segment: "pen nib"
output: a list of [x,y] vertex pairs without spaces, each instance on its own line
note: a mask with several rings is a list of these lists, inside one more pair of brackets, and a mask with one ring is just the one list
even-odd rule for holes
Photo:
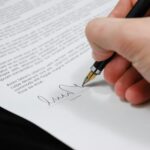
[[87,77],[86,77],[82,85],[82,87],[84,87],[86,83],[90,82],[89,81]]
[[95,78],[96,76],[95,72],[93,72],[91,71],[87,76],[84,81],[82,85],[82,87],[84,87],[86,83],[87,83]]

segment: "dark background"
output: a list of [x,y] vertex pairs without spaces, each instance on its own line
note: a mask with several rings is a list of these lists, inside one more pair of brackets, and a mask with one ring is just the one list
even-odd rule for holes
[[9,112],[0,107],[0,150],[14,149],[15,150],[71,150],[71,148],[70,148],[61,142],[56,139],[52,136],[35,125],[29,122],[24,119]]

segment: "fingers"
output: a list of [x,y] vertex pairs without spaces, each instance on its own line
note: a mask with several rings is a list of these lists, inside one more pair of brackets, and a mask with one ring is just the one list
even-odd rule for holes
[[121,28],[121,24],[125,23],[124,22],[123,20],[115,19],[117,20],[111,19],[109,19],[109,21],[105,18],[106,19],[102,19],[98,18],[99,19],[94,19],[93,21],[89,22],[89,23],[86,28],[86,35],[89,42],[93,50],[93,54],[95,59],[101,61],[99,60],[103,60],[109,57],[109,56],[113,53],[107,50],[112,50],[116,48],[116,44],[120,42],[117,40],[120,40],[119,34],[119,30],[123,30]]
[[150,18],[138,19],[126,19],[106,18],[102,18],[104,19],[99,18],[94,20],[87,25],[86,31],[87,37],[90,43],[93,50],[93,54],[95,59],[98,61],[104,60],[112,55],[112,51],[113,51],[125,58],[130,62],[131,62],[136,69],[143,75],[146,80],[150,82],[150,75],[149,77],[150,69],[150,61],[149,57],[150,53],[149,49],[150,45],[149,43],[150,37],[150,28],[149,30],[150,22]]
[[123,75],[130,66],[130,63],[126,60],[120,56],[118,55],[116,55],[114,59],[105,67],[104,73],[104,77],[106,81],[110,84],[115,84],[119,78]]
[[114,85],[116,94],[120,97],[120,98],[125,99],[131,103],[132,104],[140,104],[150,100],[150,84],[138,73],[136,69],[133,68],[129,62],[125,59],[118,55],[116,55],[114,59],[107,65],[104,71],[104,76],[107,82],[113,85]]
[[118,96],[122,98],[122,99],[126,99],[126,98],[125,94],[127,89],[137,82],[142,79],[142,77],[131,65],[131,67],[127,69],[125,73],[119,78],[115,84],[115,90]]
[[145,102],[149,100],[150,100],[150,85],[147,81],[143,79],[143,80],[140,81],[128,88],[125,95],[127,100],[131,103],[135,105],[144,103]]
[[[109,17],[115,17],[120,18],[121,16],[121,18],[126,16],[129,11],[130,11],[133,6],[137,1],[138,0],[120,0],[116,6],[110,14]],[[106,54],[105,50],[101,50],[103,49],[98,45],[95,44],[97,43],[93,43],[93,42],[89,40],[90,43],[92,48],[93,48],[93,57],[96,61],[103,60],[111,56],[112,54],[112,52],[107,52]]]
[[137,1],[138,0],[120,0],[109,16],[112,17],[121,18],[125,17],[132,8],[133,6]]
[[[150,18],[138,19],[122,19],[120,18],[125,17],[130,10],[137,1],[138,0],[120,0],[116,7],[109,16],[114,18],[98,18],[93,20],[88,24],[86,28],[86,32],[87,38],[93,50],[93,58],[97,61],[101,61],[106,59],[111,56],[114,52],[117,53],[116,57],[107,65],[104,71],[104,76],[108,83],[115,85],[115,90],[118,95],[122,98],[127,99],[130,103],[135,104],[139,104],[149,100],[150,98],[150,58],[149,60],[150,53],[149,49],[150,45],[149,43],[150,39],[150,32],[149,28],[150,24]],[[150,16],[150,11],[146,14]]]
[[[124,48],[124,44],[129,45],[130,41],[132,41],[133,40],[129,38],[133,31],[131,30],[136,27],[135,26],[129,19],[125,20],[126,19],[107,18],[99,18],[95,19],[88,24],[86,28],[86,32],[87,38],[93,50],[94,57],[95,59],[100,61],[105,59],[109,57],[112,52],[109,50],[111,50],[120,54],[123,56],[125,56],[126,52],[125,52],[121,49]],[[136,36],[138,35],[134,35],[132,36]],[[136,32],[137,34],[137,31]]]
[[[116,52],[129,60],[130,60],[130,56],[132,59],[135,53],[136,54],[140,48],[144,46],[145,42],[144,38],[146,38],[145,32],[150,32],[148,28],[150,24],[150,19],[125,19],[107,18],[99,18],[95,19],[89,23],[86,29],[86,34],[94,52],[99,51],[99,55],[101,54],[106,56],[106,53],[110,55],[110,51],[107,50],[111,50],[115,52]],[[136,41],[140,41],[141,42],[136,42]],[[131,50],[128,49],[132,48],[131,49]],[[95,57],[97,57],[96,54]]]
[[95,50],[98,49],[98,46],[97,47],[94,45],[92,45],[93,50],[92,53],[93,58],[97,61],[104,60],[108,58],[109,57],[111,57],[113,52],[111,51],[102,50],[102,48],[99,49],[100,50]]
[[[113,17],[120,18],[125,17],[132,8],[137,1],[138,0],[120,0],[116,6],[110,14],[109,17]],[[95,43],[93,43],[89,40],[90,43],[92,48],[93,48],[93,57],[96,61],[103,60],[111,56],[112,54],[112,52],[107,52],[106,54],[105,50],[103,50],[100,46]]]

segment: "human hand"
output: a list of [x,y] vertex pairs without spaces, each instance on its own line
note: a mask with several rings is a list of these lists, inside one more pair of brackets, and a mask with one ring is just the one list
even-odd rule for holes
[[[126,99],[128,101],[132,104],[140,104],[150,100],[150,18],[148,17],[137,19],[123,19],[127,14],[133,6],[137,0],[120,0],[116,7],[109,16],[109,18],[98,18],[93,20],[87,25],[86,32],[87,37],[91,46],[93,50],[93,56],[96,61],[100,61],[105,59],[111,56],[113,52],[117,52],[115,58],[105,67],[104,74],[106,81],[114,86],[116,94],[122,99]],[[147,15],[148,16],[148,12]]]

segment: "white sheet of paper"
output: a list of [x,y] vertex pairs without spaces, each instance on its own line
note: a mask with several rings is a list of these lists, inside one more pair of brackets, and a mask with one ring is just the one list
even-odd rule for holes
[[5,1],[0,1],[0,82],[0,106],[32,122],[73,148],[80,150],[97,150],[101,149],[106,150],[110,149],[119,150],[124,150],[128,149],[137,150],[146,150],[150,148],[150,105],[137,108],[119,100],[110,86],[105,83],[101,76],[96,78],[98,79],[85,88],[80,86],[84,78],[93,62],[91,58],[91,51],[84,34],[85,26],[88,21],[97,16],[106,16],[117,2],[117,0],[110,1],[106,0],[9,0]]

